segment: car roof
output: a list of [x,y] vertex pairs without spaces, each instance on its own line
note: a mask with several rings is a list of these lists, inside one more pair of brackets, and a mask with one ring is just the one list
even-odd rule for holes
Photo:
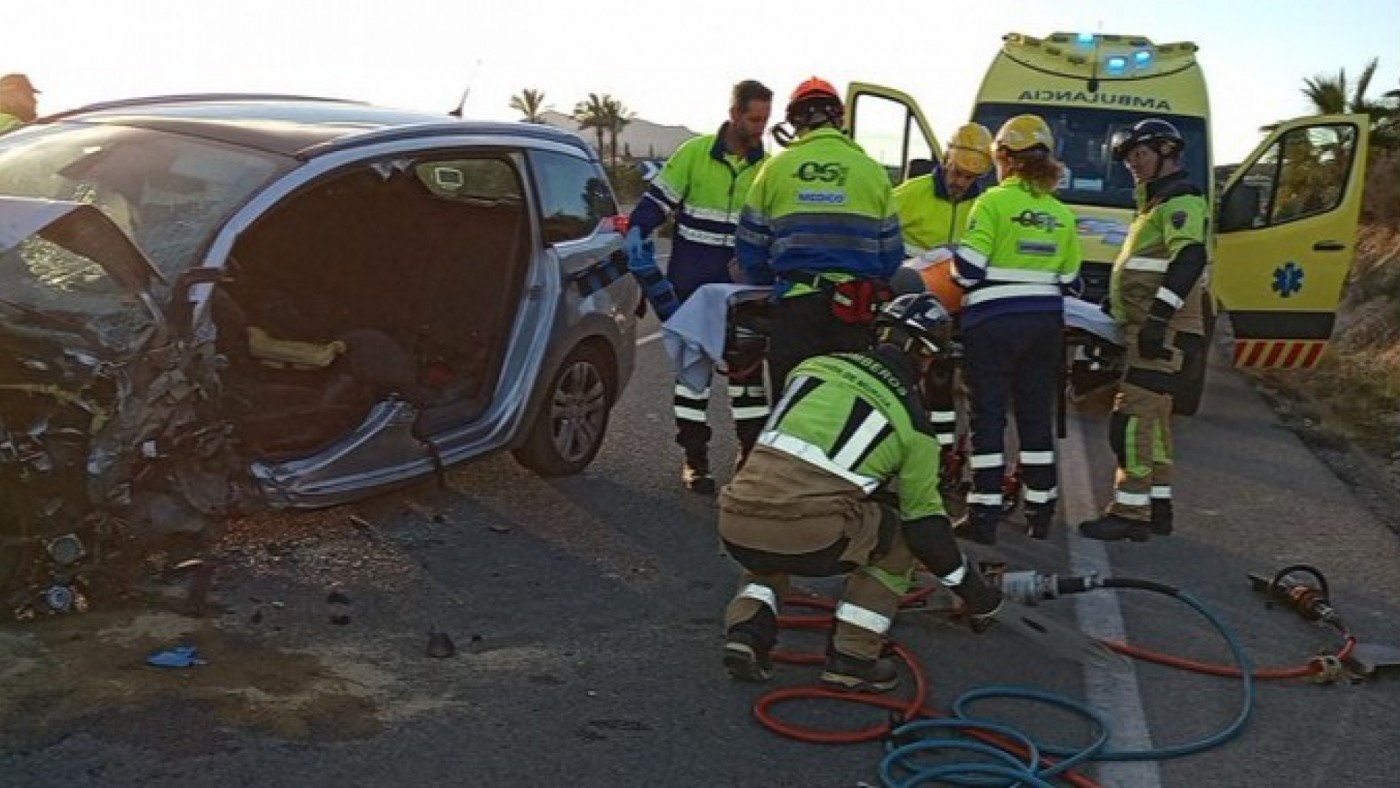
[[558,142],[577,147],[592,158],[593,152],[578,134],[544,125],[515,122],[459,120],[451,115],[389,108],[340,99],[264,94],[195,94],[131,99],[94,104],[41,118],[37,123],[86,123],[122,125],[189,135],[300,158],[310,158],[335,150],[394,139],[470,134],[503,136]]

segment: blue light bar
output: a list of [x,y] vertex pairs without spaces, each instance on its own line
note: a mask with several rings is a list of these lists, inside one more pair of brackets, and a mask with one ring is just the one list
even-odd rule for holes
[[1093,33],[1081,32],[1077,36],[1077,43],[1084,45],[1090,45],[1094,43],[1095,37]]
[[1127,58],[1122,56],[1110,56],[1106,62],[1106,70],[1111,74],[1120,74],[1126,71],[1128,63]]
[[1134,53],[1134,63],[1137,68],[1144,68],[1150,65],[1153,58],[1152,53],[1147,50],[1139,50]]

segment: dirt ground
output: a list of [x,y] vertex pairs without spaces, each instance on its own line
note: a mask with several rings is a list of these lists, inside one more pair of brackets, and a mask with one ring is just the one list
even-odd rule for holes
[[[378,647],[345,625],[356,611],[347,589],[372,583],[391,591],[406,584],[410,570],[402,553],[376,540],[368,517],[384,522],[387,513],[341,507],[317,513],[273,514],[235,521],[204,563],[182,572],[160,571],[160,579],[123,599],[103,599],[87,614],[43,617],[29,623],[0,625],[0,749],[23,750],[48,745],[78,731],[91,730],[109,739],[138,741],[150,747],[153,731],[124,730],[125,721],[158,709],[170,720],[169,730],[156,734],[173,750],[204,751],[216,744],[203,740],[236,730],[294,741],[370,737],[397,720],[432,709],[435,700],[406,693],[399,677],[413,673],[400,648]],[[150,666],[149,655],[191,644],[204,664],[178,668]],[[399,514],[413,526],[432,527],[435,514],[412,502]]]

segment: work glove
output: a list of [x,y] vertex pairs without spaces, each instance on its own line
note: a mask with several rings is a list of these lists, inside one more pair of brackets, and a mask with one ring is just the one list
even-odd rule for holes
[[1147,321],[1139,333],[1137,342],[1139,355],[1144,359],[1153,360],[1167,360],[1172,358],[1172,352],[1166,345],[1166,336],[1167,326],[1166,322],[1156,317],[1149,317]]
[[961,582],[950,589],[961,598],[964,603],[970,627],[974,633],[983,633],[994,624],[1003,604],[1003,593],[999,587],[988,582],[978,569],[969,565],[967,574]]
[[628,257],[630,265],[635,267],[637,261],[641,259],[643,251],[644,238],[640,227],[633,226],[629,228],[624,240],[624,250]]

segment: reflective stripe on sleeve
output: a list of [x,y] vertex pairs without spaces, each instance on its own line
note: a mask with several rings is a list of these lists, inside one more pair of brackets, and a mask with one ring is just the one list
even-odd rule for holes
[[1170,306],[1174,309],[1178,309],[1183,305],[1184,301],[1180,296],[1166,287],[1163,287],[1158,289],[1155,295],[1156,300],[1162,301]]
[[1169,260],[1160,258],[1130,257],[1126,262],[1124,266],[1125,270],[1134,271],[1162,273],[1166,272],[1169,264]]
[[677,224],[675,232],[677,236],[703,245],[719,247],[734,246],[734,236],[729,234],[702,231],[691,227]]
[[1019,456],[1022,464],[1027,465],[1053,465],[1055,461],[1054,451],[1022,451]]
[[947,586],[956,586],[963,582],[968,572],[968,563],[965,555],[963,557],[962,562],[957,569],[945,575],[939,576],[940,582]]

